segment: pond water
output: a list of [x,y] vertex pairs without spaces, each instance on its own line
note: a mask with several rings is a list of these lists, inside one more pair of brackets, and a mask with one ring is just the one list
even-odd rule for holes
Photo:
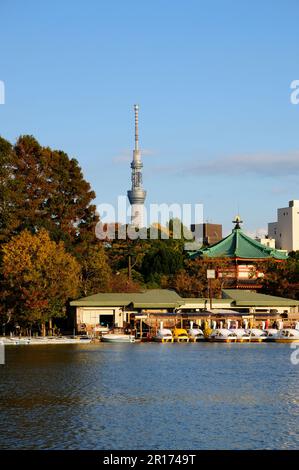
[[292,351],[288,344],[217,344],[213,343],[163,344],[150,343],[120,344],[101,343],[92,345],[6,346],[6,365],[0,365],[0,410],[1,414],[0,449],[157,449],[295,449],[299,447],[299,402],[298,389],[299,365],[291,364],[290,357]]

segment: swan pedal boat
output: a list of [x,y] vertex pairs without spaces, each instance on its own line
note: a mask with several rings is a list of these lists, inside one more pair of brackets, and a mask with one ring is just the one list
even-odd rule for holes
[[238,341],[237,340],[237,335],[233,332],[231,330],[222,328],[223,329],[219,329],[213,330],[208,339],[212,342],[225,342],[229,343]]
[[205,338],[204,334],[202,330],[197,328],[190,328],[187,332],[189,337],[189,341],[193,342],[205,340]]
[[246,330],[241,328],[237,328],[235,329],[230,329],[230,331],[236,335],[236,342],[242,343],[246,342],[250,342],[250,336]]
[[188,334],[186,330],[182,328],[174,328],[173,333],[173,338],[175,342],[189,342],[189,338]]
[[292,343],[294,342],[299,343],[299,330],[295,329],[287,328],[288,329],[283,329],[279,331],[277,335],[274,339],[275,342],[282,343]]
[[157,342],[161,342],[164,343],[168,342],[172,342],[174,341],[173,336],[171,330],[164,328],[161,329],[161,328],[157,331],[157,335],[153,337],[153,340]]
[[266,335],[266,341],[269,342],[274,342],[276,339],[279,332],[279,330],[274,328],[270,328],[265,330],[264,331]]
[[251,343],[252,342],[262,342],[266,340],[267,338],[265,331],[257,328],[251,328],[253,329],[248,329],[245,331],[249,334]]

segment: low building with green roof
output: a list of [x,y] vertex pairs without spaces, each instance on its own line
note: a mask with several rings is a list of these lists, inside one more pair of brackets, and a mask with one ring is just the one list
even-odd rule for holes
[[166,289],[152,289],[137,293],[100,293],[76,300],[71,302],[70,305],[76,307],[76,319],[77,329],[84,325],[90,325],[94,328],[97,327],[99,331],[104,331],[113,326],[123,328],[125,324],[129,323],[132,315],[140,312],[153,313],[170,313],[176,311],[182,302],[182,298],[174,291]]
[[247,316],[270,317],[288,316],[297,313],[299,302],[295,300],[261,294],[249,290],[227,289],[222,290],[222,298],[212,298],[212,308],[210,308],[210,298],[183,298],[174,291],[167,289],[151,289],[137,293],[100,293],[72,301],[71,306],[76,308],[76,325],[77,331],[102,332],[114,327],[122,328],[133,322],[143,321],[149,326],[158,325],[160,321],[170,321],[172,325],[178,322],[187,322],[208,317],[214,318]]

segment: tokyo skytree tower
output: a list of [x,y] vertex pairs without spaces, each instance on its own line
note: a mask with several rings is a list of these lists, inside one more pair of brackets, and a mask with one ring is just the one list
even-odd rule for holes
[[135,147],[133,151],[133,159],[131,163],[131,181],[132,185],[131,189],[127,193],[129,201],[131,205],[131,224],[136,227],[140,228],[144,227],[144,203],[146,196],[146,192],[142,186],[142,169],[143,165],[141,159],[141,153],[139,149],[138,117],[139,107],[136,103],[134,106],[135,118]]

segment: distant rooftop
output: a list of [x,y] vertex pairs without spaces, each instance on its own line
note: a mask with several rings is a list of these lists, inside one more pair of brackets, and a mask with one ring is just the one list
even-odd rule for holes
[[289,207],[299,207],[299,200],[292,200],[290,201],[289,202]]

